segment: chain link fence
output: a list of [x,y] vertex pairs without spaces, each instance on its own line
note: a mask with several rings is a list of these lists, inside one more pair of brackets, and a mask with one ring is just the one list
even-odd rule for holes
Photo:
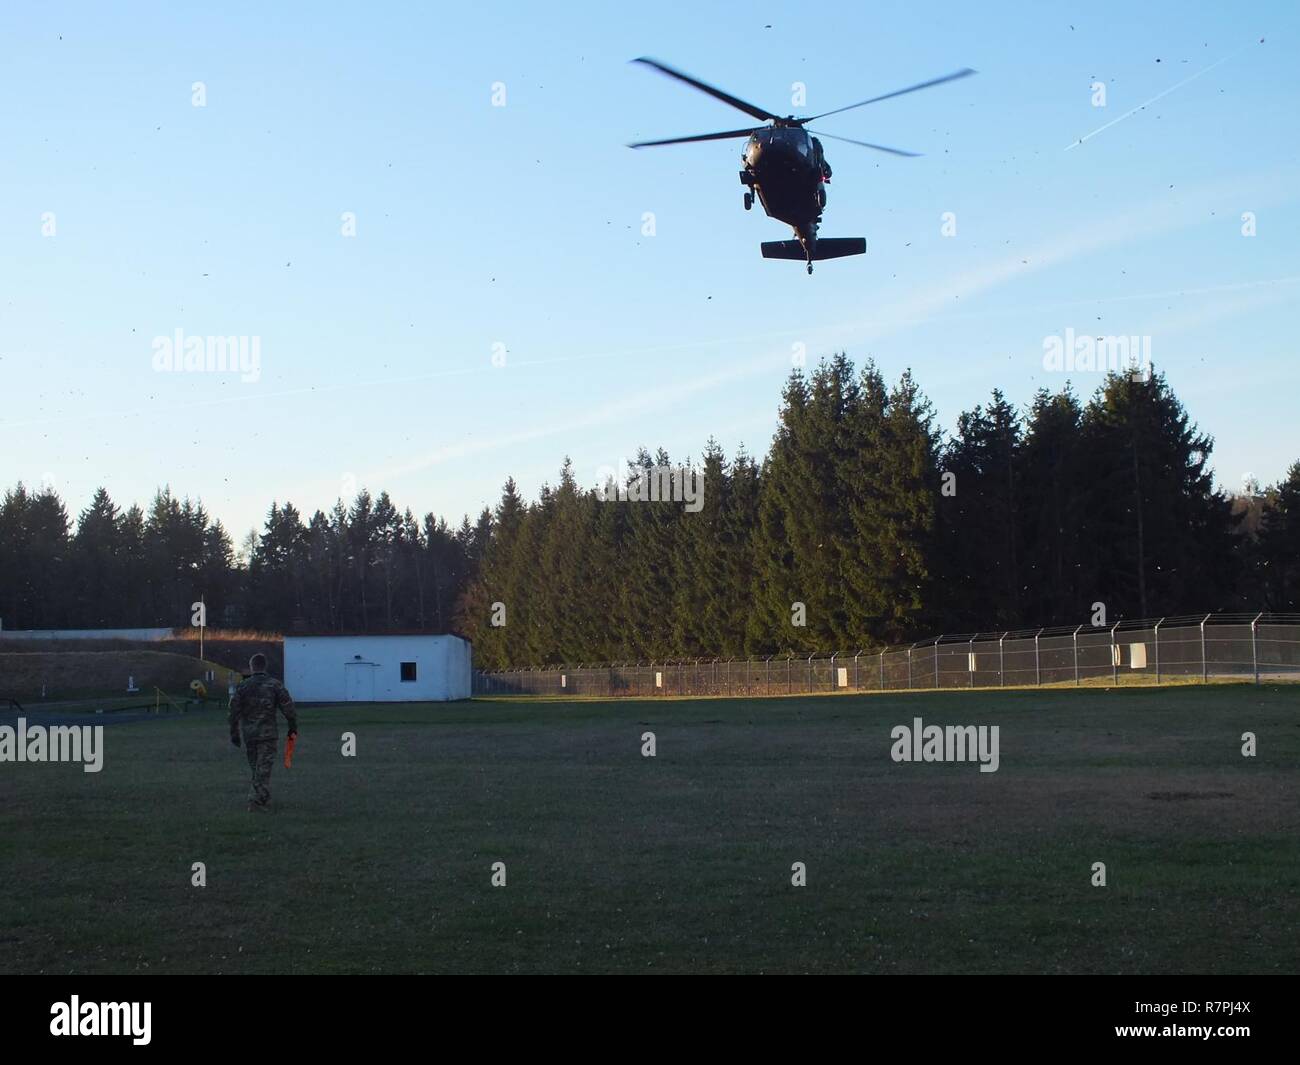
[[1109,627],[1088,625],[933,637],[905,647],[740,659],[696,658],[552,666],[547,668],[473,672],[473,693],[487,696],[532,695],[575,697],[737,696],[1035,686],[1146,685],[1223,680],[1300,680],[1300,615],[1259,613],[1199,615],[1119,622]]

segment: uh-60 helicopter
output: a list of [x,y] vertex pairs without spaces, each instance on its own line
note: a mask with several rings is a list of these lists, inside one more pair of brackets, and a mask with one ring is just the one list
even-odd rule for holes
[[750,211],[756,194],[767,215],[792,226],[797,239],[761,243],[763,258],[806,260],[809,275],[815,261],[865,253],[865,238],[818,238],[817,231],[826,202],[825,185],[832,175],[818,137],[824,137],[901,156],[914,157],[919,154],[824,133],[813,136],[806,123],[975,74],[968,68],[863,101],[806,118],[780,117],[653,59],[643,57],[635,60],[708,94],[769,125],[697,135],[633,143],[632,148],[747,137],[742,157],[741,183],[746,186],[744,208]]

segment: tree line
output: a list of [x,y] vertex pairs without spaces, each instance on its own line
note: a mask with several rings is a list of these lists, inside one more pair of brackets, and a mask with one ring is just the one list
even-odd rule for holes
[[[7,628],[180,625],[203,592],[210,623],[282,631],[459,631],[473,640],[480,667],[819,651],[876,646],[933,634],[1076,623],[1103,609],[1111,619],[1237,609],[1300,611],[1300,462],[1276,485],[1230,495],[1215,486],[1209,464],[1214,442],[1193,423],[1162,374],[1111,374],[1085,402],[1070,388],[1039,391],[1021,412],[999,392],[959,417],[952,435],[940,433],[930,404],[909,372],[890,385],[871,361],[860,369],[839,354],[785,381],[776,435],[761,460],[742,450],[729,458],[712,439],[696,461],[641,450],[620,479],[627,490],[579,485],[570,462],[529,502],[509,479],[495,508],[453,527],[431,513],[421,519],[366,491],[306,520],[291,503],[273,503],[261,533],[250,533],[237,556],[227,531],[198,504],[161,489],[148,510],[118,508],[101,488],[74,524],[56,493],[13,488],[0,501],[0,607]],[[703,478],[702,506],[637,501],[647,480],[686,469]]]
[[[509,481],[493,514],[493,534],[462,612],[480,663],[487,666],[858,649],[927,635],[1078,623],[1103,608],[1112,619],[1261,607],[1300,610],[1300,462],[1277,487],[1233,498],[1214,486],[1209,464],[1213,441],[1194,425],[1162,375],[1111,374],[1085,404],[1068,385],[1056,394],[1041,389],[1022,415],[995,389],[988,402],[961,414],[951,438],[938,433],[931,406],[909,372],[890,387],[871,361],[859,371],[841,354],[807,375],[795,370],[784,386],[778,431],[761,465],[743,452],[730,459],[711,441],[698,464],[704,475],[704,507],[698,514],[671,503],[607,503],[599,491],[579,489],[567,464],[556,484],[527,506]],[[626,471],[631,482],[669,464],[667,454],[642,451]]]
[[409,509],[399,513],[385,492],[374,498],[363,488],[349,507],[339,500],[329,513],[317,510],[306,523],[293,503],[273,503],[261,533],[249,532],[239,556],[223,523],[211,518],[200,503],[177,499],[168,487],[158,491],[147,512],[136,505],[121,510],[102,487],[73,523],[56,491],[30,491],[20,484],[0,499],[0,615],[7,629],[190,626],[202,596],[208,626],[272,631],[452,631],[455,611],[488,540],[490,515],[484,514],[476,527],[466,519],[456,529],[431,513],[418,520]]

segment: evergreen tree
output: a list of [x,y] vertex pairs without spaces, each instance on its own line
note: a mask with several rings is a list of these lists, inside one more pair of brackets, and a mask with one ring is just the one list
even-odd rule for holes
[[879,585],[885,609],[885,619],[873,636],[894,643],[941,622],[938,612],[926,601],[931,582],[936,516],[938,434],[934,427],[933,408],[921,392],[910,372],[906,370],[890,394],[885,423],[885,462],[881,471],[884,521],[880,527],[878,542],[883,566]]
[[674,547],[673,624],[673,647],[678,654],[693,657],[717,654],[722,645],[721,632],[727,605],[724,530],[727,484],[725,456],[715,440],[709,438],[699,472],[703,476],[701,508],[693,513],[683,513]]
[[627,512],[626,549],[623,553],[623,578],[619,603],[620,630],[617,639],[631,658],[660,661],[683,654],[674,637],[674,563],[676,542],[682,517],[682,506],[669,502],[629,502],[634,498],[649,494],[649,481],[656,471],[671,470],[671,461],[667,452],[661,449],[653,456],[641,448],[629,467],[627,478],[629,503],[623,504]]
[[1147,377],[1136,374],[1111,374],[1083,413],[1082,432],[1089,471],[1083,542],[1094,552],[1090,575],[1092,600],[1107,603],[1109,615],[1147,617],[1221,608],[1229,597],[1234,570],[1231,503],[1214,487],[1208,461],[1214,441],[1195,427],[1160,373]]
[[76,533],[72,543],[73,570],[75,577],[74,614],[85,627],[114,627],[124,615],[125,597],[124,547],[121,528],[121,514],[104,487],[96,490],[91,502],[78,516]]
[[1015,628],[1021,623],[1020,536],[1021,427],[1018,415],[996,389],[987,408],[979,406],[959,416],[957,434],[944,450],[938,508],[942,547],[938,550],[943,584],[935,593],[949,624],[969,632],[981,628]]
[[48,488],[30,493],[21,482],[0,501],[0,614],[6,627],[15,629],[60,627],[67,613],[71,596],[70,574],[70,523],[66,509],[56,492]]
[[1024,546],[1023,573],[1023,605],[1019,621],[1011,623],[1011,627],[1057,625],[1090,615],[1093,600],[1087,597],[1083,586],[1096,587],[1093,552],[1082,540],[1083,519],[1091,470],[1081,437],[1082,409],[1070,386],[1053,396],[1045,388],[1036,393],[1031,406],[1022,449],[1022,489],[1020,499],[1021,540]]
[[723,505],[720,534],[721,546],[720,558],[721,576],[717,583],[718,595],[712,606],[710,635],[715,652],[734,657],[745,653],[745,641],[755,575],[754,533],[757,523],[761,488],[759,466],[741,446],[733,460],[724,482]]
[[1264,605],[1272,612],[1300,613],[1300,462],[1295,462],[1289,469],[1285,479],[1267,493],[1267,506],[1264,512],[1257,551],[1257,559],[1265,595]]
[[806,645],[797,637],[801,630],[792,624],[795,604],[803,601],[800,554],[807,546],[806,522],[797,515],[801,505],[798,487],[809,463],[804,455],[809,389],[801,370],[793,370],[784,387],[778,427],[762,469],[758,505],[758,524],[753,537],[753,566],[752,607],[746,634],[746,647],[751,653],[783,652]]

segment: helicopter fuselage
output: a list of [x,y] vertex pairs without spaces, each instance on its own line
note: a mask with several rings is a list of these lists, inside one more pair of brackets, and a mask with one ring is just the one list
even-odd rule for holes
[[772,126],[758,130],[748,139],[743,150],[741,180],[756,193],[767,215],[791,226],[802,243],[814,239],[825,201],[824,186],[825,177],[824,164],[819,147],[807,131],[797,126]]

